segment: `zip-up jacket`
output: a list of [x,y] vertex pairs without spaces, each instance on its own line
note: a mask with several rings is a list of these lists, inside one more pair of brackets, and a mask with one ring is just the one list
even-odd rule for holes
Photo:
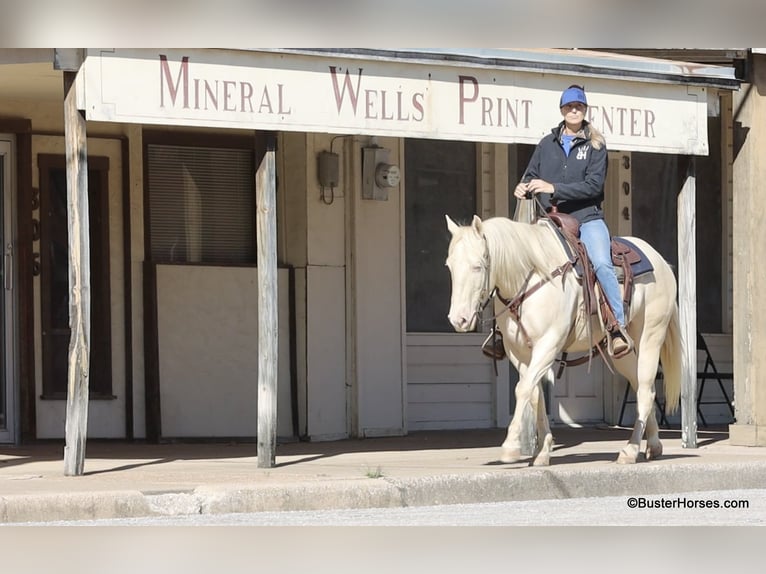
[[595,219],[603,219],[602,203],[604,198],[604,184],[608,165],[605,141],[602,135],[586,121],[573,140],[569,155],[566,156],[561,143],[561,138],[565,125],[563,121],[539,142],[528,165],[523,181],[528,182],[533,179],[541,179],[553,185],[555,193],[551,194],[542,193],[537,195],[544,208],[549,209],[551,204],[550,199],[556,200],[558,211],[573,215],[582,223]]

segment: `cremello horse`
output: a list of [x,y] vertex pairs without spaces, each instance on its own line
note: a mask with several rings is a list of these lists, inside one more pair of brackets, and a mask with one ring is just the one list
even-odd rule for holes
[[[502,462],[516,462],[522,457],[520,440],[522,414],[528,403],[536,415],[538,445],[532,460],[533,465],[548,465],[553,441],[547,418],[541,383],[544,377],[553,382],[553,364],[562,352],[587,352],[604,337],[604,329],[597,317],[593,315],[589,329],[583,311],[583,295],[577,279],[571,269],[552,279],[553,271],[566,263],[567,257],[558,239],[547,224],[521,223],[498,217],[483,221],[476,215],[469,226],[459,226],[447,216],[447,226],[452,235],[446,263],[451,273],[452,291],[448,319],[457,332],[473,331],[494,289],[506,300],[511,300],[539,282],[544,284],[525,298],[519,309],[518,323],[497,296],[494,302],[498,328],[502,331],[505,349],[512,363],[519,373],[514,414],[502,447]],[[629,380],[637,395],[637,416],[631,437],[618,456],[618,463],[636,463],[645,430],[647,441],[645,456],[649,461],[662,453],[654,407],[656,373],[661,359],[666,393],[666,411],[671,414],[676,408],[680,397],[681,363],[682,354],[676,297],[676,281],[670,266],[649,244],[637,238],[628,238],[644,251],[655,271],[636,278],[634,292],[627,318],[627,330],[635,343],[635,352],[613,362],[617,371]]]

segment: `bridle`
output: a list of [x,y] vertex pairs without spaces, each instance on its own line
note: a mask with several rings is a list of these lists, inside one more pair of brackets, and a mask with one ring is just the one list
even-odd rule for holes
[[484,284],[480,292],[476,310],[475,309],[474,316],[479,319],[481,325],[489,321],[481,319],[481,315],[484,310],[495,297],[497,294],[497,287],[493,287],[490,291],[490,259],[489,248],[486,236],[482,234],[481,236],[484,243],[484,255],[483,259],[484,273]]

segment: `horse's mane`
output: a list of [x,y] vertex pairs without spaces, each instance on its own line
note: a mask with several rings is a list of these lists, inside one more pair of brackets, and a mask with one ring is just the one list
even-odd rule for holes
[[493,217],[482,222],[482,230],[487,240],[494,284],[500,286],[506,286],[513,291],[517,291],[530,273],[534,271],[542,277],[550,278],[551,272],[565,261],[565,255],[555,236],[546,225],[522,223],[501,217]]

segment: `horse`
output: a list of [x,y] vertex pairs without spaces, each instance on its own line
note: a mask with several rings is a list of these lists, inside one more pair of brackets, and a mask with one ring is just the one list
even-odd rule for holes
[[[503,217],[494,217],[483,221],[475,215],[470,225],[459,226],[446,214],[447,226],[451,236],[446,263],[451,276],[451,297],[448,318],[456,332],[475,331],[484,307],[494,298],[494,310],[506,353],[520,377],[515,390],[516,404],[499,459],[506,464],[521,460],[521,424],[523,412],[529,404],[534,415],[538,439],[531,461],[534,466],[549,466],[553,441],[542,395],[542,380],[554,381],[553,364],[562,353],[590,352],[607,334],[597,314],[585,318],[582,289],[575,274],[567,264],[569,259],[553,229],[548,224],[519,222]],[[666,394],[666,412],[671,415],[677,408],[681,392],[681,361],[682,353],[675,277],[670,266],[654,248],[640,238],[628,237],[646,255],[654,268],[653,272],[636,277],[630,309],[626,311],[626,329],[634,342],[634,352],[612,361],[615,369],[629,381],[637,396],[637,417],[628,443],[621,449],[616,462],[626,464],[637,463],[643,436],[646,431],[645,460],[657,459],[663,453],[654,407],[656,373],[661,362]],[[506,303],[523,294],[518,311],[511,313]],[[527,287],[539,284],[533,293]]]

